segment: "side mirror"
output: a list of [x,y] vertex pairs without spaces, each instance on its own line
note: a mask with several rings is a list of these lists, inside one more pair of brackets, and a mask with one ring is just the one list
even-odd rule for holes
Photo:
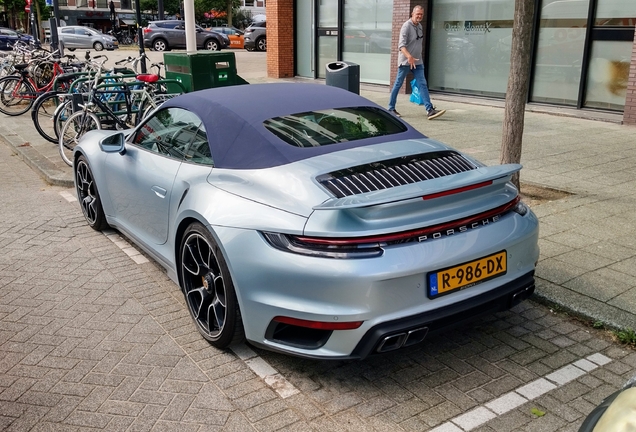
[[101,150],[107,153],[115,153],[117,152],[123,155],[126,152],[125,147],[125,137],[123,132],[118,132],[108,136],[100,140],[99,143]]

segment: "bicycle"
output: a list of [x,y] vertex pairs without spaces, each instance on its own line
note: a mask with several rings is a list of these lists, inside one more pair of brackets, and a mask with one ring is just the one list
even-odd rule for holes
[[51,90],[55,77],[65,72],[60,64],[60,60],[56,59],[55,61],[47,63],[40,72],[34,77],[32,73],[28,70],[30,64],[22,63],[14,66],[19,75],[10,75],[0,79],[0,112],[10,116],[18,116],[28,111],[33,105],[35,100],[38,96]]

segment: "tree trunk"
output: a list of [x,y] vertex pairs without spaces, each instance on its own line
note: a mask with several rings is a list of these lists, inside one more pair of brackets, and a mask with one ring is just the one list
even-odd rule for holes
[[[502,163],[520,163],[522,147],[522,138],[524,127],[524,121],[525,107],[528,95],[528,89],[531,59],[532,28],[534,11],[534,0],[515,0],[515,7],[512,37],[510,73],[507,86],[500,161]],[[519,172],[511,179],[519,190]]]
[[233,15],[232,17],[233,9],[233,2],[232,0],[228,0],[227,3],[227,15],[228,27],[232,27],[233,23],[232,25]]

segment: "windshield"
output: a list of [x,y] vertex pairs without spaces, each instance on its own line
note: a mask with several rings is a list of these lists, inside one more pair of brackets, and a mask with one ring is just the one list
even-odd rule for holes
[[406,126],[387,113],[377,108],[371,107],[355,107],[306,112],[273,118],[265,121],[263,126],[282,140],[291,145],[299,147],[314,147],[374,137],[396,134],[407,130]]

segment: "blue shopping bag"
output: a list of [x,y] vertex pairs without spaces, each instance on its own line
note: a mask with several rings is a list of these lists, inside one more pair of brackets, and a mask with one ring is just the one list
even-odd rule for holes
[[411,81],[411,86],[412,92],[410,96],[410,102],[412,102],[419,105],[423,105],[423,101],[421,95],[419,91],[419,87],[415,78]]

